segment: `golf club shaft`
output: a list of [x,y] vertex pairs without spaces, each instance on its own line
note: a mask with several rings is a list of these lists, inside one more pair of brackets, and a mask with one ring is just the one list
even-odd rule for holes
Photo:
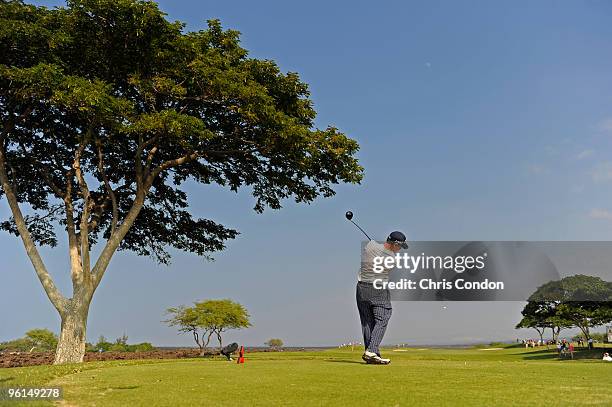
[[358,225],[350,219],[347,219],[356,226],[369,240],[372,240],[364,230]]

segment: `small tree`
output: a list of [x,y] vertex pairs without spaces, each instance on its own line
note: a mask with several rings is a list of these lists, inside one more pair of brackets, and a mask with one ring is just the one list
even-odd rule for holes
[[203,311],[208,314],[208,326],[216,336],[221,349],[222,345],[222,333],[232,329],[240,329],[250,327],[249,315],[247,311],[243,306],[228,299],[222,300],[211,300],[203,302]]
[[178,327],[179,333],[191,333],[196,343],[200,350],[200,354],[203,355],[209,343],[212,332],[204,322],[202,316],[198,314],[195,306],[191,307],[180,306],[178,307],[167,308],[167,313],[172,317],[169,319],[164,321],[170,326]]
[[56,334],[47,329],[34,329],[26,332],[26,338],[30,340],[34,346],[40,350],[48,351],[56,349],[58,338]]
[[282,347],[284,343],[283,343],[282,339],[276,338],[272,338],[265,342],[265,345],[270,347],[271,348],[278,349]]
[[115,340],[115,344],[120,345],[127,345],[128,340],[128,336],[124,333],[121,337],[119,337]]
[[243,306],[228,299],[222,300],[210,300],[199,302],[195,302],[193,307],[189,307],[181,306],[167,309],[167,311],[172,317],[165,321],[170,326],[176,326],[183,333],[191,333],[202,354],[208,346],[212,335],[216,335],[220,347],[222,347],[222,334],[228,330],[233,329],[241,329],[251,326],[248,312]]
[[24,337],[9,341],[0,343],[0,351],[7,350],[17,351],[42,352],[54,350],[58,340],[57,335],[47,329],[33,329],[25,333]]
[[115,342],[111,346],[109,350],[112,351],[120,352],[124,352],[128,351],[128,337],[125,333],[120,337],[116,338]]
[[19,351],[25,352],[37,350],[29,339],[25,338],[20,338],[0,343],[0,351]]
[[113,345],[114,344],[110,342],[102,335],[101,335],[98,340],[98,341],[93,348],[94,351],[101,351],[106,352],[110,350]]

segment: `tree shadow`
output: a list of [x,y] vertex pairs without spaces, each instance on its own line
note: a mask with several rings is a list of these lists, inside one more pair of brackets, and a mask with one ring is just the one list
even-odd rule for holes
[[522,359],[527,360],[559,360],[559,356],[557,352],[541,351],[537,351],[539,352],[531,352],[530,354],[522,356]]
[[117,390],[131,390],[136,389],[142,387],[140,386],[119,386],[115,387],[111,387],[108,389]]
[[522,359],[527,360],[557,360],[561,361],[572,360],[601,360],[603,353],[607,351],[606,348],[595,348],[593,349],[578,349],[574,352],[573,359],[568,352],[560,357],[559,353],[555,350],[542,350],[531,352],[522,356]]
[[14,379],[16,378],[14,377],[6,377],[8,378],[4,378],[0,379],[0,383],[1,383],[13,380]]

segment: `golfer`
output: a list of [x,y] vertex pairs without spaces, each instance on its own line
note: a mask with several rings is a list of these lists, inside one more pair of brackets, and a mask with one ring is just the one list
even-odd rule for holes
[[379,347],[382,340],[392,313],[392,308],[390,298],[390,293],[388,289],[376,289],[373,285],[374,280],[388,281],[389,273],[392,268],[385,268],[381,271],[374,271],[374,258],[393,256],[402,249],[407,249],[406,237],[402,232],[394,231],[389,235],[384,244],[371,240],[366,245],[362,253],[361,266],[358,278],[356,293],[357,305],[360,317],[365,349],[362,359],[367,363],[376,364],[389,364],[391,359],[381,358]]

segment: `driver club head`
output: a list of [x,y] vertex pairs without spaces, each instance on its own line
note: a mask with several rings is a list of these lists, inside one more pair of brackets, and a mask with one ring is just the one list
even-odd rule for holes
[[347,211],[345,214],[346,219],[350,221],[353,217],[353,213],[351,211]]

